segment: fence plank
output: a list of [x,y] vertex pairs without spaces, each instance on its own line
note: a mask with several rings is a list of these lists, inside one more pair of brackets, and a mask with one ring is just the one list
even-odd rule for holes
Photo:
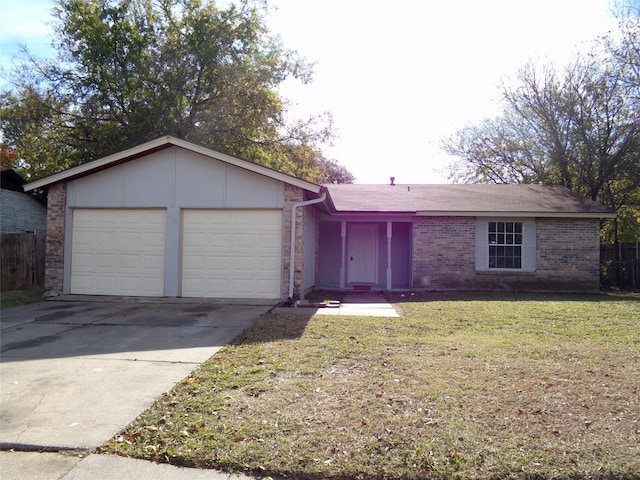
[[37,284],[37,269],[36,246],[36,239],[34,233],[25,233],[21,234],[0,234],[0,264],[1,268],[0,277],[0,289],[4,291],[9,290],[28,289]]
[[625,261],[640,260],[640,242],[635,242],[631,243],[623,243],[616,245],[601,245],[601,262],[614,261]]

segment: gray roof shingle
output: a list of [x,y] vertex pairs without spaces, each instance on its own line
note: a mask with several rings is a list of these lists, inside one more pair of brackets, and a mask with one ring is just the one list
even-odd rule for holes
[[601,218],[615,216],[614,211],[571,191],[564,187],[517,184],[493,184],[403,185],[326,184],[335,212],[373,213],[377,212],[426,214],[443,215],[484,214],[511,214],[551,216],[555,215],[568,216],[573,214]]

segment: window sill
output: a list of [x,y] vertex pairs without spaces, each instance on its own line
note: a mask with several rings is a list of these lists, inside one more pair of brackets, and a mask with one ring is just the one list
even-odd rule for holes
[[475,274],[484,275],[503,275],[507,274],[517,276],[532,276],[536,274],[536,270],[502,269],[483,269],[481,270],[477,269]]

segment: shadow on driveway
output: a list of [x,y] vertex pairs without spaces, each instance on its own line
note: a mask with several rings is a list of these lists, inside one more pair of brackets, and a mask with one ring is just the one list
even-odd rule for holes
[[0,446],[5,449],[14,447],[27,449],[94,448],[122,429],[159,396],[188,375],[196,366],[210,357],[270,309],[272,305],[225,305],[218,302],[118,302],[48,301],[1,311],[0,382]]

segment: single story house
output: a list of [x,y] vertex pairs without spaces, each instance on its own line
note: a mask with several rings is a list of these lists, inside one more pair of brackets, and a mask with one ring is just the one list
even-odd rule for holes
[[171,136],[167,136],[27,184],[24,190],[43,189],[48,191],[46,288],[64,293],[102,295],[279,299],[298,298],[312,288],[355,290],[489,290],[596,291],[599,287],[599,232],[601,219],[615,216],[615,212],[563,188],[532,185],[340,185],[317,185]]

